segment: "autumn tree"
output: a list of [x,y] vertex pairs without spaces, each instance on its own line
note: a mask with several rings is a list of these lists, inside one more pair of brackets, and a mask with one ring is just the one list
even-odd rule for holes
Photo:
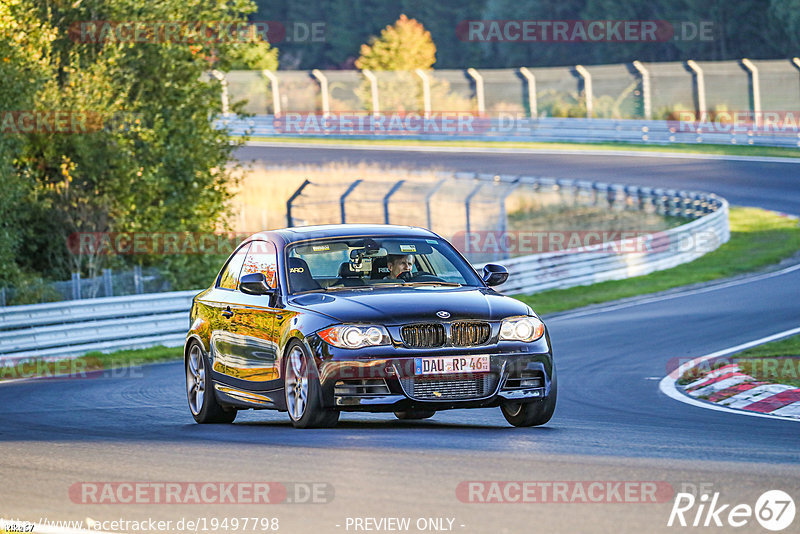
[[436,48],[428,31],[417,20],[408,18],[402,14],[395,23],[383,29],[379,37],[372,37],[369,44],[363,44],[356,65],[360,69],[366,69],[379,71],[390,70],[401,70],[430,69],[436,61]]
[[[362,44],[360,57],[355,63],[357,68],[378,71],[378,87],[381,111],[391,110],[404,111],[422,109],[422,90],[419,78],[414,71],[418,69],[429,70],[435,62],[436,48],[428,31],[417,21],[402,15],[395,23],[383,29],[379,37],[371,37],[369,44]],[[357,92],[365,108],[372,111],[372,102],[369,82],[364,81]]]

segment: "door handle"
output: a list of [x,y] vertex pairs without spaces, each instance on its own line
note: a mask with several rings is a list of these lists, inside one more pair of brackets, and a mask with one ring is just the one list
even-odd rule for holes
[[222,313],[221,315],[225,318],[227,319],[231,319],[232,318],[234,314],[233,311],[231,311],[230,307],[227,307]]

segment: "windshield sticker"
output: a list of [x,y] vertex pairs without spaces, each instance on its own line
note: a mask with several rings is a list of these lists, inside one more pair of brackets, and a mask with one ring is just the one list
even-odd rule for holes
[[415,245],[408,245],[400,244],[399,247],[401,252],[416,252],[416,248]]
[[433,239],[426,239],[425,241],[430,244],[438,244],[438,241]]
[[325,251],[329,251],[330,249],[330,245],[312,245],[312,250],[316,252]]

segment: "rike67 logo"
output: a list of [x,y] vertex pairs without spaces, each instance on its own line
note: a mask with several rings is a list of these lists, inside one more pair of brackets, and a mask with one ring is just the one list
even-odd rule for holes
[[705,493],[696,498],[693,493],[677,493],[668,521],[666,526],[721,527],[727,526],[737,528],[749,524],[753,518],[764,528],[771,531],[781,531],[793,524],[796,510],[794,500],[786,492],[779,490],[769,490],[762,494],[756,501],[754,506],[745,503],[733,504],[721,502],[719,491],[712,494]]

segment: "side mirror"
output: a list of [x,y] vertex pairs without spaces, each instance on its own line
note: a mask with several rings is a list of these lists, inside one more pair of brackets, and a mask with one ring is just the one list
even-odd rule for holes
[[239,287],[243,293],[253,295],[274,295],[276,291],[275,289],[268,286],[266,277],[262,272],[247,274],[241,277]]
[[502,284],[507,281],[509,274],[506,268],[500,265],[494,264],[486,264],[483,268],[483,273],[482,280],[489,286],[496,286]]

